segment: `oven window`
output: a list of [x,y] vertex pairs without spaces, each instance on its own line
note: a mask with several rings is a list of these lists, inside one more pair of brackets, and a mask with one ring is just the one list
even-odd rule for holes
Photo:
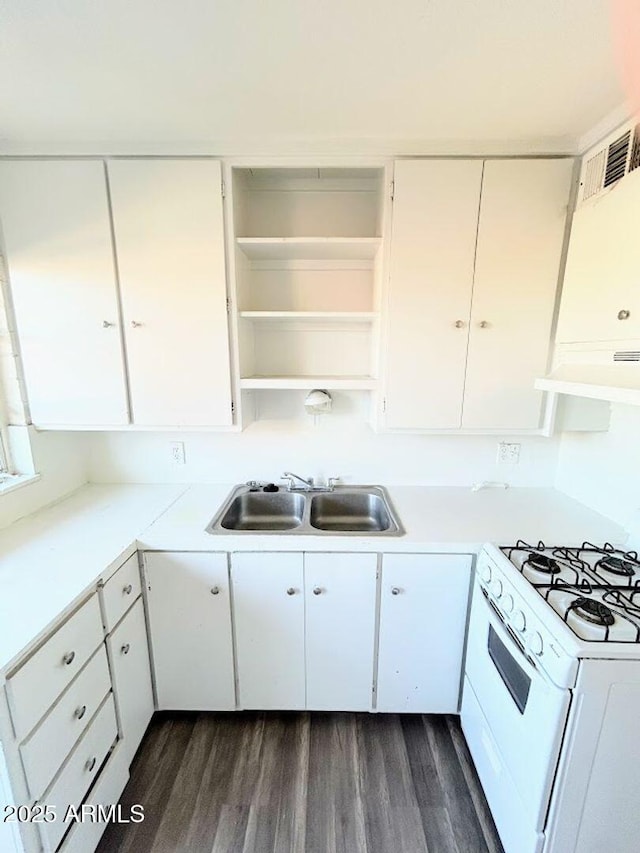
[[521,714],[525,712],[531,683],[529,676],[523,671],[490,624],[488,640],[488,652],[497,670]]

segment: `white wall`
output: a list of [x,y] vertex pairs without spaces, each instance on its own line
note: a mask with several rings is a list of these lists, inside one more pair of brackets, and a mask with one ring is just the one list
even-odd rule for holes
[[639,528],[638,515],[640,511],[640,407],[619,405],[612,405],[611,427],[607,433],[565,433],[561,439],[556,480],[557,488],[621,524],[629,530]]
[[[539,437],[513,438],[522,444],[520,464],[514,466],[495,464],[499,437],[471,436],[376,435],[366,426],[346,428],[337,431],[328,427],[306,428],[302,426],[263,422],[255,424],[241,434],[171,433],[97,433],[90,436],[90,480],[97,482],[132,482],[136,483],[191,482],[235,483],[254,478],[277,481],[284,470],[292,470],[303,476],[342,476],[346,482],[467,486],[482,480],[499,480],[522,486],[552,486],[554,479],[559,441]],[[180,467],[171,460],[170,441],[185,441],[186,464]]]
[[0,529],[46,505],[58,500],[86,483],[88,479],[88,451],[89,447],[87,436],[81,433],[37,432],[31,429],[31,449],[35,469],[41,476],[37,482],[30,483],[19,489],[0,496]]

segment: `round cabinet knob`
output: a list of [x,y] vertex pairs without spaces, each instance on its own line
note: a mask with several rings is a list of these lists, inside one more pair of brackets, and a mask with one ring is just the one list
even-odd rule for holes
[[295,594],[296,591],[295,588],[291,587],[287,589],[287,595],[291,596]]
[[83,706],[77,708],[74,713],[74,717],[78,720],[81,720],[85,715],[87,710],[87,706],[83,704]]
[[315,587],[313,590],[313,594],[316,595],[316,596],[321,594],[322,593],[322,589],[319,587]]
[[63,661],[65,665],[70,665],[73,661],[75,658],[75,651],[73,651],[66,653],[63,657]]
[[455,328],[459,329],[463,328],[465,324],[464,321],[460,320],[456,320],[454,326],[455,324]]
[[514,600],[511,594],[507,593],[504,597],[502,602],[502,606],[505,613],[509,614],[513,611],[514,605]]
[[104,319],[102,325],[105,329],[114,327],[116,324],[113,322],[108,321]]
[[130,649],[130,645],[131,644],[127,643],[121,647],[121,653],[125,655],[129,654]]
[[85,765],[85,769],[89,772],[93,771],[94,768],[97,760],[95,756],[89,759],[88,759]]
[[489,324],[486,320],[483,320],[478,323],[478,324],[480,328],[486,328],[490,325]]
[[132,584],[127,584],[127,585],[123,587],[123,594],[126,595],[130,595],[132,591]]
[[620,320],[624,320],[629,319],[630,315],[630,311],[626,309],[623,309],[618,312],[617,317]]
[[493,594],[496,599],[501,599],[503,592],[503,582],[499,579],[495,579],[492,584],[491,589]]
[[487,564],[485,564],[480,567],[480,576],[482,580],[485,584],[489,584],[491,580],[492,576],[492,572],[490,566]]
[[217,586],[215,586],[210,589],[212,595],[218,595],[220,591],[219,587]]
[[538,657],[542,656],[544,648],[544,644],[542,636],[539,632],[535,631],[532,635],[530,639],[529,647],[532,652]]
[[513,624],[515,628],[519,633],[523,633],[526,628],[526,618],[524,612],[519,610],[513,615]]
[[400,588],[396,587],[392,587],[391,590],[391,594],[395,596],[399,595],[401,591]]

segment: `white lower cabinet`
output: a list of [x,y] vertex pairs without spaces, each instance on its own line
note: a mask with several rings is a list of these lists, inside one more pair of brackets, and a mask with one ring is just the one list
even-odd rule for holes
[[305,587],[306,705],[309,710],[325,710],[364,711],[371,710],[372,698],[375,635],[377,555],[350,553],[306,553],[304,557]]
[[231,562],[240,708],[250,709],[279,709],[300,710],[305,708],[304,590],[303,557],[301,553],[247,553],[232,553]]
[[154,703],[143,601],[140,597],[137,602],[107,639],[113,681],[119,717],[120,729],[123,739],[121,748],[128,766],[131,762],[146,730],[154,710]]
[[388,554],[383,556],[381,592],[377,692],[377,711],[420,713],[457,713],[459,704],[462,659],[468,608],[471,563],[470,555]]
[[227,553],[200,553],[146,552],[144,557],[151,646],[156,686],[158,709],[191,710],[231,710],[236,707]]

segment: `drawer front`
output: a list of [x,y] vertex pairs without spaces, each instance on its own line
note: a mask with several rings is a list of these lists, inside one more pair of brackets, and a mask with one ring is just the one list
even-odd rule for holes
[[141,580],[137,554],[133,554],[105,584],[101,591],[103,601],[106,630],[110,633],[141,593]]
[[42,803],[54,807],[58,819],[53,823],[40,824],[50,849],[55,849],[69,827],[69,823],[65,823],[64,818],[69,806],[79,806],[97,775],[103,762],[117,735],[117,727],[113,697],[109,696],[77,745],[53,785],[42,797]]
[[43,721],[20,747],[20,751],[32,799],[39,799],[72,748],[89,724],[111,687],[110,677],[105,648],[102,646],[70,686]]
[[[101,806],[106,810],[103,814],[97,813],[94,819],[78,823],[71,828],[60,849],[60,853],[93,853],[99,842],[105,830],[109,817],[113,820],[117,818],[117,804],[129,777],[128,767],[121,742],[115,748],[86,801],[86,805],[97,808]],[[106,816],[107,821],[100,819]]]
[[16,737],[20,741],[26,736],[80,671],[103,641],[102,623],[97,595],[93,595],[81,608],[74,613],[16,673],[7,680],[7,690]]

